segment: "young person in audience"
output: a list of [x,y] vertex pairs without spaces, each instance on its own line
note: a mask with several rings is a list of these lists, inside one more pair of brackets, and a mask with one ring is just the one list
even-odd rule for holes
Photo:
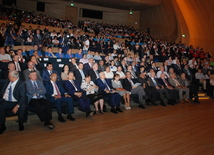
[[75,76],[74,78],[74,74],[73,72],[69,72],[68,76],[68,80],[64,81],[63,85],[65,89],[68,94],[69,95],[74,99],[72,100],[78,101],[80,106],[81,110],[86,113],[86,117],[92,117],[94,114],[95,113],[91,111],[90,106],[90,101],[86,96],[80,86],[80,83],[79,83],[74,80]]
[[94,104],[96,112],[95,110],[96,115],[105,114],[103,110],[104,102],[103,96],[102,94],[98,94],[98,86],[95,85],[93,81],[92,81],[90,76],[86,76],[86,78],[82,81],[81,88],[82,89],[86,91],[86,95],[90,100],[91,103]]
[[96,80],[97,86],[99,87],[98,92],[99,93],[106,97],[108,97],[110,100],[109,104],[111,107],[111,112],[117,114],[119,112],[123,112],[120,108],[120,98],[121,98],[119,94],[114,90],[116,89],[113,89],[111,82],[111,80],[107,80],[105,76],[105,74],[106,73],[103,72],[99,73],[100,78]]
[[82,49],[80,49],[79,48],[78,53],[75,54],[75,58],[80,59],[82,58]]
[[69,65],[65,64],[62,69],[61,75],[61,79],[64,80],[68,80],[68,75],[70,70]]
[[102,60],[102,59],[99,53],[97,52],[95,52],[95,54],[93,58],[95,59],[93,60]]
[[34,45],[32,50],[29,51],[29,56],[32,56],[34,52],[34,51],[38,51],[38,53],[39,57],[43,57],[43,56],[40,50],[38,50],[38,45]]
[[[45,68],[42,72],[42,77],[43,81],[49,81],[50,80],[50,76],[52,73],[56,73],[58,75],[58,72],[55,70],[53,70],[53,64],[49,62],[48,62],[46,66],[46,70]],[[56,80],[58,80],[62,79],[58,76],[57,78],[59,78]]]
[[[94,57],[91,53],[91,51],[88,51],[87,54],[87,59],[90,59]],[[84,54],[86,54],[85,52]]]
[[57,81],[57,76],[59,76],[55,73],[52,73],[50,76],[50,81],[45,82],[45,86],[47,93],[46,92],[47,100],[50,101],[52,103],[56,103],[56,108],[58,116],[58,120],[61,122],[63,122],[67,121],[63,118],[62,113],[62,102],[66,102],[67,104],[67,114],[68,112],[67,119],[68,119],[72,121],[76,120],[72,117],[72,113],[74,113],[73,102],[73,100],[70,95],[67,94],[67,93],[61,85],[59,81]]
[[25,111],[27,102],[26,99],[26,91],[24,82],[22,82],[19,78],[19,73],[16,71],[14,70],[9,72],[8,77],[9,80],[6,81],[2,89],[1,88],[0,99],[0,134],[2,134],[6,129],[5,120],[6,122],[6,112],[7,110],[11,110],[14,114],[18,114],[19,130],[19,131],[23,131],[24,130],[24,126],[23,124],[25,120]]
[[69,58],[69,59],[73,57],[73,55],[71,49],[68,49],[67,53],[64,55],[64,58]]
[[130,110],[131,109],[130,104],[130,92],[125,90],[122,85],[120,80],[120,76],[119,74],[115,74],[113,79],[112,82],[112,87],[117,90],[115,91],[120,94],[123,98],[125,102],[125,108],[126,110]]
[[64,58],[65,56],[64,52],[63,54],[62,52],[62,48],[60,46],[58,49],[58,53],[57,53],[54,55],[58,58]]
[[45,57],[52,58],[56,58],[56,57],[53,52],[52,49],[52,47],[48,47],[46,52],[45,53]]
[[88,63],[87,55],[84,54],[80,60],[78,61],[81,62],[84,64]]
[[51,122],[50,120],[52,119],[52,108],[51,103],[47,100],[45,96],[46,92],[46,90],[44,86],[42,81],[37,79],[37,75],[36,71],[30,71],[29,78],[25,83],[26,85],[26,89],[27,93],[26,94],[28,99],[29,105],[35,107],[36,111],[36,113],[38,116],[41,122],[45,122],[44,126],[48,126],[49,129],[53,129],[55,127]]

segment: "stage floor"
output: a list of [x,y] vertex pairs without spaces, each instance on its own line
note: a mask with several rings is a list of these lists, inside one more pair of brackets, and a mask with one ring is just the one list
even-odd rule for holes
[[90,118],[85,118],[85,114],[75,109],[75,114],[73,115],[76,119],[75,123],[67,120],[65,123],[61,123],[57,120],[57,116],[56,112],[53,112],[53,118],[52,122],[56,125],[55,129],[51,130],[43,126],[36,115],[30,115],[24,131],[18,131],[18,125],[16,121],[10,120],[6,122],[7,129],[0,137],[0,155],[24,154],[47,154],[56,155],[61,154],[76,155],[90,155],[88,154],[99,155],[129,154],[150,155],[166,155],[170,154],[175,155],[187,154],[192,155],[210,155],[214,154],[214,100],[201,100],[200,104],[187,103],[185,104],[178,104],[174,106],[169,105],[165,107],[159,106],[148,106],[147,109],[139,109],[137,104],[132,103],[132,110],[124,110],[124,113],[114,114],[108,111],[106,115],[96,116]]

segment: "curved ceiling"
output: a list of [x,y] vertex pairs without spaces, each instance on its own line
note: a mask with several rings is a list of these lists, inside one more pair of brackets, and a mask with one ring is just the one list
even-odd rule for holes
[[81,3],[86,4],[99,6],[113,8],[119,9],[128,10],[132,9],[133,11],[147,9],[151,7],[153,7],[161,4],[163,0],[63,0],[65,1],[69,1],[75,3]]

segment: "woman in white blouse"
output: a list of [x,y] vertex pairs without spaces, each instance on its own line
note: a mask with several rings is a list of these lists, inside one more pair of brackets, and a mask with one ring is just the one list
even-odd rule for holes
[[116,73],[117,74],[119,74],[120,78],[121,79],[125,79],[126,77],[126,76],[122,70],[122,67],[121,66],[118,66],[117,70],[118,69]]
[[[85,78],[86,79],[82,81],[81,88],[82,89],[86,91],[86,95],[94,105],[96,110],[96,114],[98,115],[105,114],[103,111],[104,102],[103,95],[97,93],[98,91],[98,86],[95,85],[93,81],[91,81],[91,77],[90,76],[86,76]],[[99,109],[100,106],[100,111]]]
[[110,70],[110,66],[106,66],[104,73],[107,80],[108,79],[113,79],[114,73]]

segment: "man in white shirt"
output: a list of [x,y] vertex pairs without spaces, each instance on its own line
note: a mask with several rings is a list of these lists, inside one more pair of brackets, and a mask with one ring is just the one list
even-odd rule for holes
[[85,35],[86,39],[83,43],[84,44],[83,49],[83,54],[87,54],[89,47],[90,43],[87,37]]
[[165,71],[164,70],[164,66],[161,66],[159,71],[158,71],[156,76],[158,77],[156,78],[160,78],[160,76],[163,72],[165,74],[165,78],[168,78],[169,76],[167,72]]
[[11,110],[14,114],[18,114],[19,128],[20,132],[24,130],[24,126],[23,125],[25,117],[26,101],[26,91],[24,82],[22,82],[19,78],[19,74],[16,70],[9,72],[8,78],[10,79],[4,85],[0,94],[0,134],[2,134],[6,129],[5,122],[6,112],[7,110]]
[[9,54],[6,54],[4,48],[0,48],[0,62],[4,62],[5,63],[11,61],[12,61],[12,60]]

